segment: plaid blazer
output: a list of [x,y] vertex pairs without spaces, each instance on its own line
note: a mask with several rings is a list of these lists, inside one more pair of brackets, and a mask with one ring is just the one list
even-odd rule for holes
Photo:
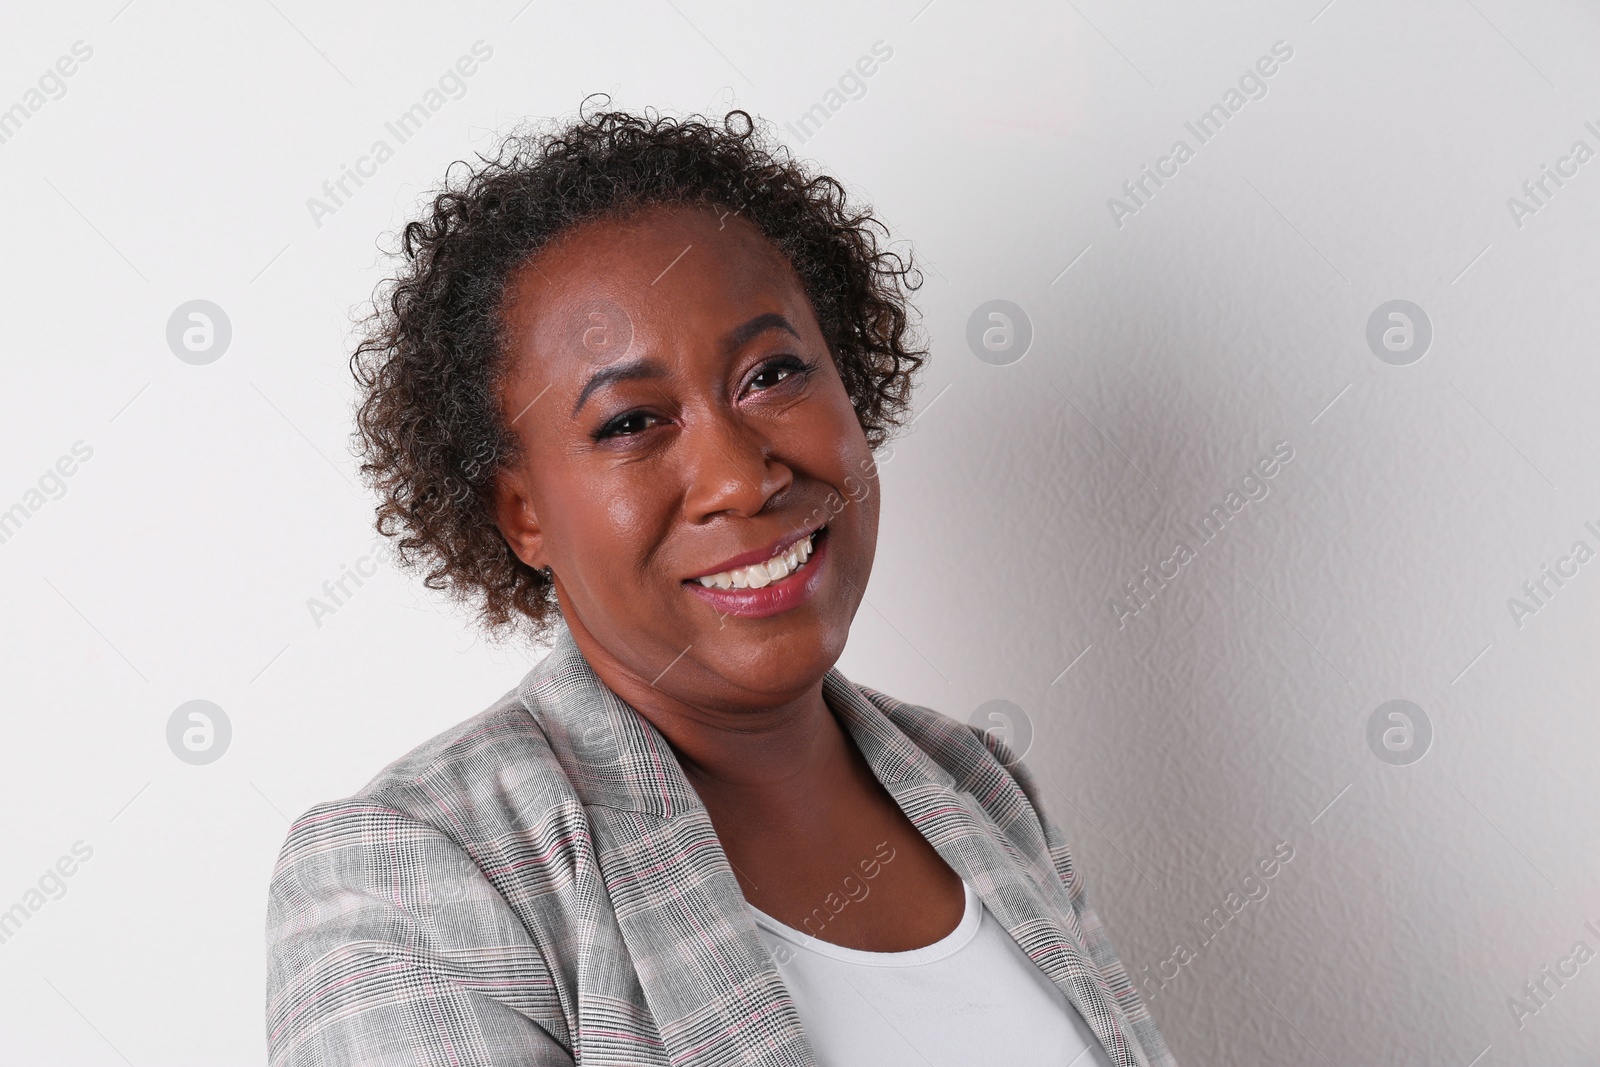
[[[395,761],[354,797],[313,806],[288,832],[269,887],[267,1037],[272,1067],[530,1067],[534,1065],[812,1065],[815,1061],[794,1005],[761,939],[705,809],[661,734],[598,680],[563,627],[551,653],[499,702]],[[824,695],[887,790],[949,865],[969,882],[1018,944],[1077,1007],[1118,1067],[1172,1067],[1174,1061],[1091,907],[1061,831],[1043,814],[1031,775],[991,735],[924,708],[903,703],[828,672]]]

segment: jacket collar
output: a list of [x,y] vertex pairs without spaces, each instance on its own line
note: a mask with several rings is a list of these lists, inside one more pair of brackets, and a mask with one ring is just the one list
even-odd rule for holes
[[[704,807],[662,734],[599,679],[581,653],[568,627],[560,624],[551,652],[526,676],[519,691],[526,705],[533,709],[571,783],[583,804],[646,813],[669,818]],[[860,689],[834,668],[825,675],[823,689],[826,702],[838,714],[875,773],[887,788],[916,782],[954,788],[954,778],[878,711]]]
[[[607,688],[582,656],[566,626],[560,626],[551,653],[526,676],[519,690],[583,805],[654,816],[615,837],[608,820],[594,820],[594,846],[602,869],[632,868],[630,905],[617,910],[621,931],[635,959],[661,957],[664,935],[682,940],[667,956],[702,960],[703,909],[711,908],[734,931],[736,943],[719,947],[714,962],[721,975],[702,975],[713,987],[690,990],[678,975],[640,974],[640,982],[674,1065],[789,1063],[811,1064],[810,1049],[787,997],[777,1013],[777,1033],[762,1031],[768,1059],[750,1045],[747,1006],[741,1007],[754,973],[771,990],[783,989],[778,970],[761,942],[737,881],[711,830],[709,816],[665,739],[646,719]],[[1117,1067],[1145,1067],[1146,1061],[1106,982],[1092,963],[1068,895],[1053,869],[1026,862],[1004,839],[982,804],[875,704],[866,691],[832,669],[824,679],[824,693],[874,772],[915,826],[974,890],[1017,943],[1065,994],[1092,1028]],[[672,861],[688,835],[713,839],[715,873],[690,889],[676,883]],[[706,1016],[721,1014],[718,986],[743,989],[718,1026]]]
[[652,725],[601,681],[582,655],[568,627],[559,623],[552,650],[523,680],[519,695],[541,725],[554,753],[583,804],[651,814],[667,819],[704,807],[666,741]]

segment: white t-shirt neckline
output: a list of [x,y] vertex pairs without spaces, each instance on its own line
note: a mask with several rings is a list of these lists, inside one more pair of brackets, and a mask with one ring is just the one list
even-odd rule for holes
[[855,965],[879,967],[905,967],[922,965],[944,959],[961,950],[978,935],[985,910],[979,897],[971,885],[963,878],[964,908],[961,920],[951,932],[933,943],[916,949],[894,952],[880,952],[855,949],[834,944],[780,922],[752,904],[746,902],[759,925],[801,949],[834,960]]
[[881,1067],[913,1063],[923,1067],[968,1067],[976,1063],[1005,1063],[1011,1067],[1112,1066],[1096,1035],[1065,993],[1034,963],[964,878],[965,907],[957,928],[930,945],[902,952],[874,952],[841,947],[781,923],[748,903],[759,934],[779,970],[819,1064],[825,1067]]

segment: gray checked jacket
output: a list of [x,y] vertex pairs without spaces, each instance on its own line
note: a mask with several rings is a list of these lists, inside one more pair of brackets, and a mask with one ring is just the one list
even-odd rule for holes
[[[536,1065],[813,1065],[815,1058],[776,965],[765,948],[707,814],[663,736],[599,680],[563,628],[551,653],[495,705],[401,757],[353,797],[313,806],[290,829],[269,887],[267,1037],[272,1067],[532,1067]],[[1020,947],[1075,1005],[1118,1067],[1174,1067],[1167,1046],[1085,897],[1083,881],[1059,829],[1042,813],[1034,780],[997,740],[974,728],[850,682],[835,670],[825,678],[824,694],[877,776],[919,831],[975,890]]]

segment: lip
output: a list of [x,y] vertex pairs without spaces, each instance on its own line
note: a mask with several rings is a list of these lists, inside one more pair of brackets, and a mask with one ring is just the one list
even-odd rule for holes
[[685,581],[693,582],[698,578],[744,567],[759,563],[764,563],[823,528],[820,526],[783,536],[766,547],[754,549],[725,560],[709,568],[688,577]]
[[[721,614],[747,618],[761,618],[776,615],[796,608],[811,599],[822,582],[831,537],[823,536],[815,542],[812,554],[803,567],[776,582],[759,589],[724,589],[703,586],[691,578],[684,586],[694,595],[705,601]],[[747,562],[722,565],[711,573],[764,561],[768,556],[747,554],[736,558]],[[778,542],[779,548],[785,548],[808,534],[803,535]]]

